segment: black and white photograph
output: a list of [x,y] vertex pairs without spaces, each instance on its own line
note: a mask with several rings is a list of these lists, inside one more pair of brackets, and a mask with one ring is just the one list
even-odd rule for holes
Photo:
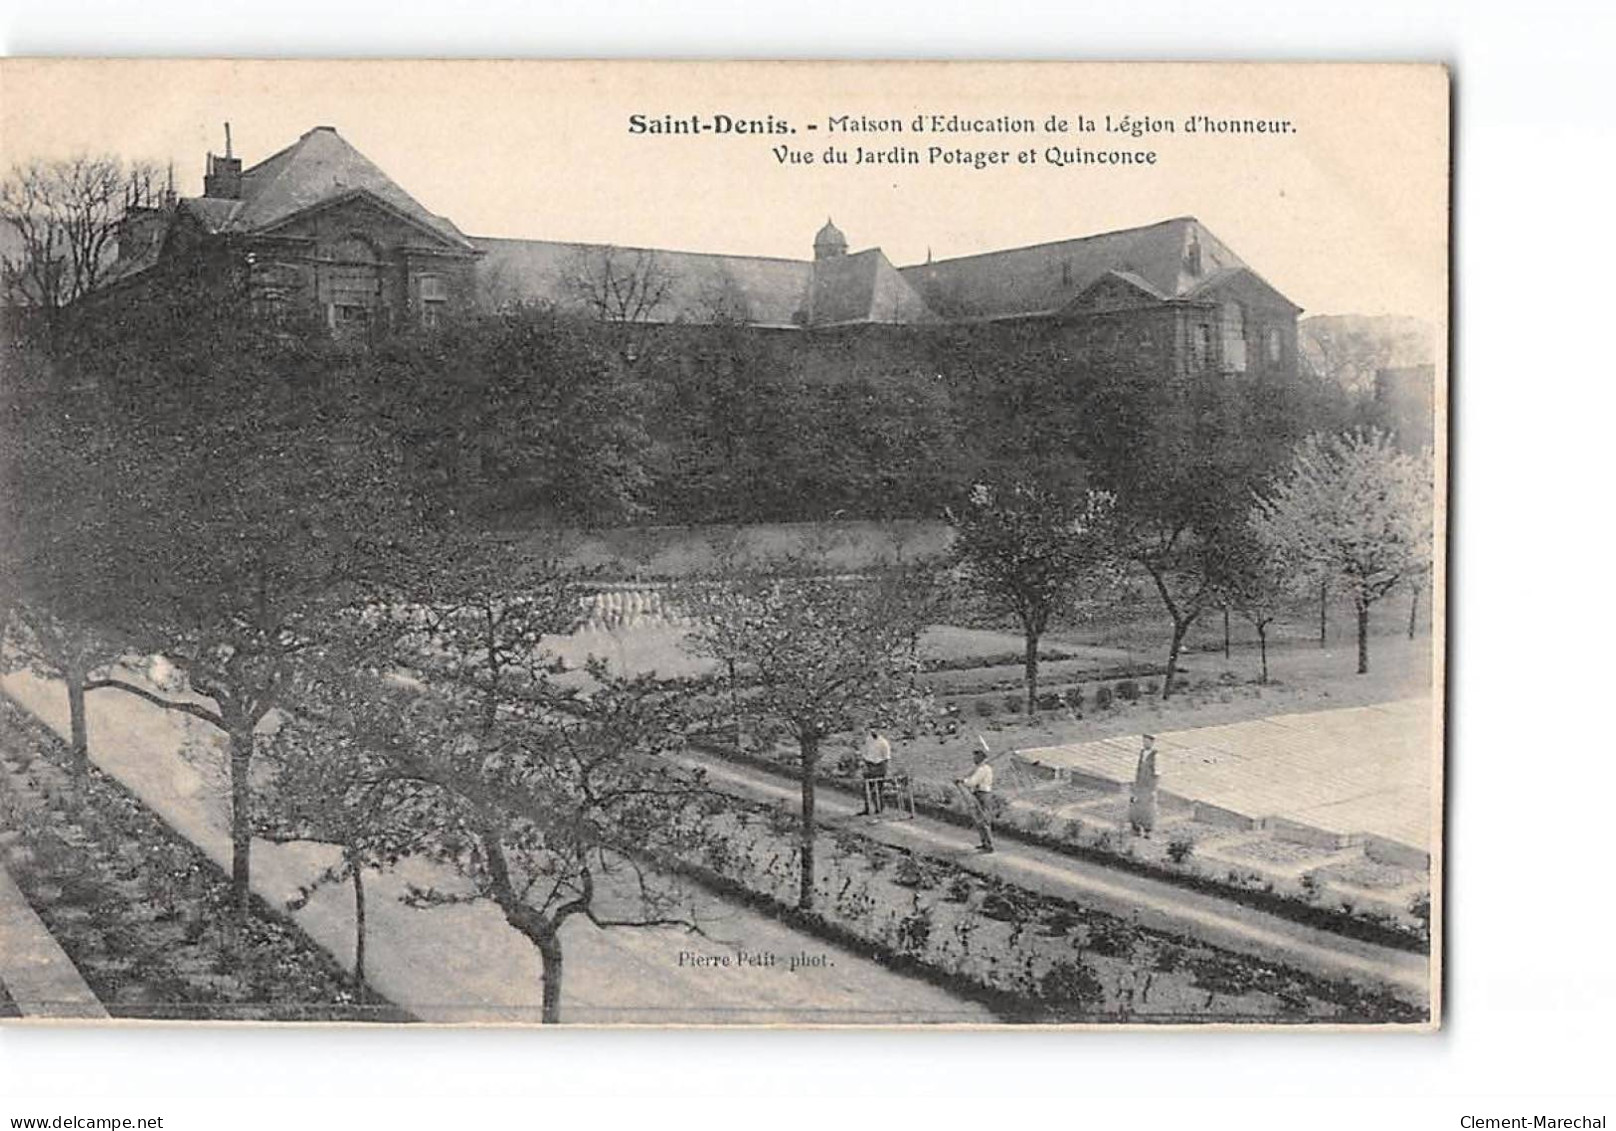
[[329,61],[6,58],[0,172],[0,1017],[7,1022],[563,1026],[1315,1028],[1430,1031],[1442,1026],[1447,593],[1450,73],[1442,64]]

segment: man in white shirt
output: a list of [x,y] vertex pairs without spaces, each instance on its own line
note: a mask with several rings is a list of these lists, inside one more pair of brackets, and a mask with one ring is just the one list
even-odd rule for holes
[[865,783],[865,807],[860,815],[870,815],[872,804],[875,814],[883,813],[885,781],[890,768],[891,750],[889,741],[872,728],[868,733],[862,752],[862,766]]
[[991,828],[991,817],[993,801],[993,770],[988,761],[988,753],[984,748],[973,751],[974,768],[968,775],[955,781],[965,791],[972,802],[972,814],[980,839],[980,852],[991,853],[995,850]]

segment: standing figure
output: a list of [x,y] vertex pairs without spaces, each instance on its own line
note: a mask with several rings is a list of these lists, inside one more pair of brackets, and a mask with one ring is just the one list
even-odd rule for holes
[[1142,738],[1142,746],[1130,795],[1129,810],[1129,819],[1133,834],[1148,837],[1155,827],[1158,807],[1158,788],[1159,778],[1156,765],[1155,735],[1145,734]]
[[988,761],[988,753],[984,748],[973,751],[974,769],[963,778],[955,780],[955,784],[964,791],[971,802],[971,813],[979,835],[981,852],[990,853],[994,852],[994,843],[991,830],[993,798],[993,770]]
[[872,807],[876,814],[883,813],[885,782],[888,776],[891,757],[891,748],[888,740],[872,728],[868,732],[862,751],[862,770],[865,783],[865,805],[861,815],[870,815]]

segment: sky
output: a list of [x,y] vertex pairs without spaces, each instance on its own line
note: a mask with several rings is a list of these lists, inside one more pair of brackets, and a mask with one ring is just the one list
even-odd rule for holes
[[[85,151],[172,164],[181,195],[199,195],[206,152],[224,150],[224,122],[230,121],[235,153],[251,166],[316,126],[330,125],[432,211],[446,215],[468,233],[808,259],[814,232],[831,216],[855,250],[878,245],[898,265],[1068,238],[1194,214],[1256,271],[1310,313],[1406,314],[1445,326],[1448,252],[1448,78],[1438,66],[1328,64],[620,63],[6,60],[0,63],[0,161],[6,164]],[[882,134],[832,131],[834,117],[912,120],[921,113],[974,119],[1031,118],[1034,133]],[[795,134],[632,134],[635,116],[776,121]],[[1049,147],[1156,151],[1155,165],[1054,167],[1047,159]],[[1189,115],[1291,123],[1286,133],[1190,135],[1182,127]],[[825,165],[822,152],[828,147],[919,150],[921,164]],[[930,146],[1009,152],[1009,163],[980,169],[924,161]],[[1105,133],[1105,118],[1171,121],[1173,133]],[[1097,133],[1045,132],[1050,116],[1095,121]],[[780,144],[815,156],[813,164],[781,163],[772,150]],[[1024,148],[1037,151],[1036,164],[1017,162]]]

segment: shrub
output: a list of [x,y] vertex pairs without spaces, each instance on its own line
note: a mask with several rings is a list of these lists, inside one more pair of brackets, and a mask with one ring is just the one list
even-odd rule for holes
[[1135,938],[1133,930],[1125,923],[1106,916],[1089,925],[1087,947],[1095,953],[1107,957],[1126,957],[1132,954]]
[[704,847],[705,861],[708,867],[720,875],[727,875],[735,861],[735,857],[732,845],[727,839],[718,838],[708,842]]
[[1085,702],[1084,690],[1080,685],[1067,690],[1066,697],[1068,706],[1081,717]]
[[1025,813],[1021,822],[1026,831],[1033,833],[1043,833],[1049,828],[1053,820],[1052,816],[1047,810],[1035,809]]
[[1114,694],[1110,686],[1101,684],[1095,689],[1095,709],[1100,710],[1106,710],[1112,707],[1114,699]]
[[1309,871],[1302,874],[1299,878],[1299,882],[1304,898],[1311,900],[1318,898],[1322,885],[1316,871]]
[[961,874],[956,874],[949,880],[945,890],[944,898],[950,902],[959,903],[965,903],[970,898],[974,886],[968,878]]
[[1037,708],[1042,711],[1057,711],[1063,709],[1065,704],[1060,694],[1056,692],[1048,692],[1038,696],[1036,702]]
[[1004,707],[1009,713],[1016,714],[1021,713],[1023,706],[1023,697],[1019,695],[1007,695],[1004,700]]
[[924,951],[929,941],[933,924],[930,908],[919,908],[914,912],[901,920],[897,929],[897,943],[900,948],[914,952]]
[[991,718],[996,712],[996,708],[992,700],[988,699],[978,699],[974,701],[973,708],[976,715],[983,718]]
[[1103,986],[1099,979],[1087,965],[1080,960],[1061,959],[1054,962],[1039,981],[1039,993],[1047,1001],[1070,1005],[1081,1006],[1099,1002],[1103,997]]
[[1159,684],[1154,680],[1147,680],[1143,685],[1143,690],[1146,695],[1154,695],[1158,693],[1159,689]]
[[912,857],[905,855],[900,857],[893,870],[892,881],[898,885],[919,890],[926,890],[935,885],[935,877]]
[[1024,917],[1018,901],[1001,892],[990,892],[983,901],[979,910],[984,917],[1004,922],[1012,922]]
[[1421,892],[1412,899],[1409,905],[1409,910],[1412,915],[1421,922],[1425,929],[1429,930],[1431,918],[1431,898],[1429,892]]
[[1050,937],[1063,937],[1069,934],[1078,924],[1078,919],[1072,912],[1064,908],[1056,907],[1046,913],[1043,920],[1043,933]]
[[1155,971],[1163,973],[1171,973],[1178,969],[1184,959],[1184,952],[1182,948],[1173,944],[1162,944],[1155,953],[1152,966]]
[[1195,845],[1194,840],[1186,836],[1181,835],[1170,838],[1166,851],[1169,859],[1176,864],[1183,864],[1193,853]]
[[1138,683],[1130,678],[1118,682],[1116,686],[1116,694],[1122,699],[1129,702],[1137,701],[1140,693]]

